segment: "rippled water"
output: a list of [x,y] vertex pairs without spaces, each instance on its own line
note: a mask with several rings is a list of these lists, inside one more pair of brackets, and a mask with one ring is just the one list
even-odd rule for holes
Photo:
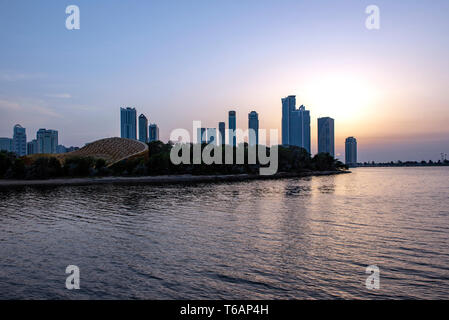
[[[35,188],[0,191],[0,298],[54,299],[63,298],[214,299],[247,298],[251,299],[406,298],[447,298],[449,294],[449,168],[360,168],[347,175],[268,181],[167,186],[106,186]],[[65,288],[65,268],[73,263],[81,269],[81,289],[70,291]],[[377,265],[380,269],[380,289],[372,291],[365,287],[367,265]]]

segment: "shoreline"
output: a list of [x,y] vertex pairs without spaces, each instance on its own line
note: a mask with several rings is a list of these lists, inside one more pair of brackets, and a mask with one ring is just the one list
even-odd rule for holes
[[91,185],[114,184],[145,184],[149,185],[164,184],[194,183],[215,182],[231,182],[240,181],[263,180],[267,180],[287,178],[298,178],[314,176],[322,176],[352,173],[349,171],[310,171],[299,173],[291,173],[281,172],[271,176],[267,176],[244,174],[218,175],[189,175],[191,174],[179,175],[149,176],[133,177],[110,177],[88,178],[66,178],[42,180],[0,180],[0,189],[11,187],[44,186],[76,186]]

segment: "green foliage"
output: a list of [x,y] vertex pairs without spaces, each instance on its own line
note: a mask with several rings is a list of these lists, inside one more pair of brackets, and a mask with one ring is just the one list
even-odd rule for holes
[[[171,143],[164,144],[160,141],[148,143],[149,151],[148,156],[121,161],[108,168],[105,159],[97,159],[90,157],[71,157],[66,159],[63,165],[55,157],[43,157],[37,159],[29,165],[25,165],[23,158],[18,158],[12,153],[0,152],[0,177],[22,179],[44,179],[60,177],[79,177],[112,175],[123,176],[162,175],[177,174],[209,175],[218,174],[222,175],[231,174],[258,174],[261,166],[257,161],[253,164],[248,163],[248,144],[241,144],[237,147],[222,146],[222,164],[214,164],[208,165],[203,162],[199,164],[193,164],[193,144],[189,144],[190,150],[189,159],[190,163],[175,165],[170,161],[170,153],[173,147]],[[324,171],[345,170],[346,166],[328,154],[322,153],[316,155],[312,158],[305,149],[293,146],[278,146],[278,172],[293,172],[297,173],[311,170]],[[232,147],[233,159],[233,164],[225,164],[225,151]],[[237,155],[242,151],[244,155],[244,164],[236,164]],[[201,155],[206,145],[204,143],[201,147]],[[266,153],[272,152],[268,147]]]
[[65,160],[64,166],[64,174],[67,176],[78,177],[82,177],[91,175],[95,165],[96,161],[93,157],[72,157]]
[[15,154],[10,152],[4,151],[0,151],[0,178],[3,178],[8,171],[9,169],[10,171],[12,167],[16,158]]
[[26,179],[43,179],[60,177],[63,173],[61,164],[56,158],[50,157],[51,158],[46,157],[42,157],[34,161],[26,170],[25,175]]

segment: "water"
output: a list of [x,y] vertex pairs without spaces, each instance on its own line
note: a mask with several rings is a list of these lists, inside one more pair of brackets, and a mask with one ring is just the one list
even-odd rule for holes
[[[0,298],[65,299],[263,299],[442,298],[449,297],[449,168],[358,168],[352,174],[301,179],[189,185],[185,186],[107,186],[30,188],[0,192]],[[65,268],[73,263],[81,270],[81,289],[69,291],[65,287]],[[367,265],[377,265],[380,269],[380,290],[368,290],[365,286]]]

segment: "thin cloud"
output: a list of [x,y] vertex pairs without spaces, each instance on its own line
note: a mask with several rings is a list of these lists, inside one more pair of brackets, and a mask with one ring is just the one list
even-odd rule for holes
[[56,94],[46,94],[45,97],[54,98],[64,99],[68,99],[72,98],[72,95],[68,93],[58,93]]
[[45,77],[45,75],[40,73],[13,73],[4,72],[0,73],[0,81],[13,82],[27,80],[41,79]]

